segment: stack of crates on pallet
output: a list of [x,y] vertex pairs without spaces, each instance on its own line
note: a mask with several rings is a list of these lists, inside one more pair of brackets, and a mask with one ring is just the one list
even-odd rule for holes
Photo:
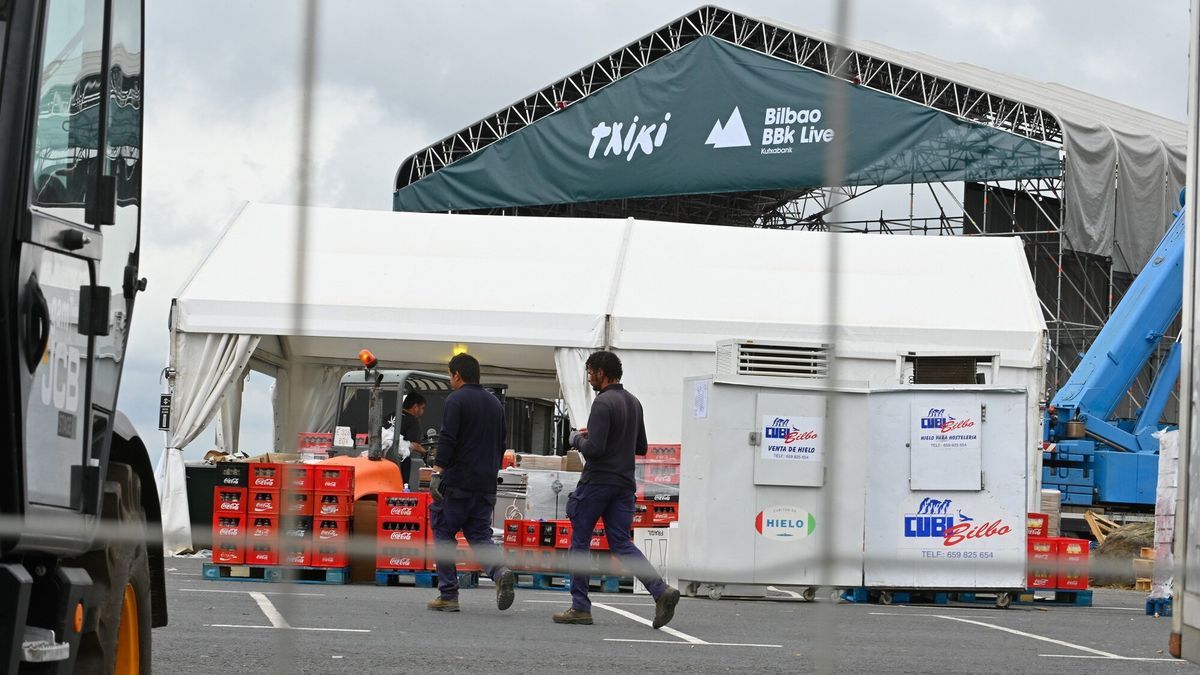
[[[342,567],[348,565],[347,546],[353,502],[353,467],[300,464],[250,463],[243,466],[245,487],[215,487],[214,518],[214,538],[221,537],[221,544],[214,543],[213,562],[219,564],[244,564],[257,566]],[[236,501],[242,508],[240,526],[235,529],[232,516],[221,521],[219,513],[233,513]],[[236,531],[238,539],[236,548],[232,537]]]
[[1027,519],[1027,586],[1028,590],[1081,591],[1089,588],[1089,541],[1080,539],[1048,536],[1048,518],[1045,514],[1029,513]]
[[380,493],[378,497],[376,569],[381,570],[425,571],[434,568],[433,555],[427,555],[427,547],[432,538],[429,526],[428,509],[429,494],[408,492],[404,493]]
[[[513,569],[521,571],[565,574],[568,570],[568,553],[574,532],[570,520],[531,520],[509,519],[504,521],[504,534],[503,545],[506,563]],[[589,547],[596,569],[611,568],[608,539],[602,518],[592,531]]]
[[678,520],[680,462],[681,458],[681,445],[650,445],[646,456],[636,458],[636,470],[635,475],[637,490],[633,527],[665,527],[670,523]]

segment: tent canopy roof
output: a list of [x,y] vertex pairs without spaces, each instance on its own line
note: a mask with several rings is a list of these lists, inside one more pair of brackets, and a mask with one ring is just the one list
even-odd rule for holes
[[[393,353],[379,354],[384,360],[434,364],[449,354],[448,345],[467,342],[482,360],[508,367],[553,369],[552,347],[711,351],[718,340],[737,338],[820,341],[825,335],[831,243],[838,240],[838,349],[888,356],[911,349],[988,351],[1021,364],[1037,365],[1043,320],[1019,240],[1008,238],[886,237],[702,226],[651,221],[426,214],[304,208],[308,228],[305,251],[296,252],[299,207],[252,204],[243,209],[177,296],[172,325],[182,332],[287,336],[293,350],[306,357],[352,358],[362,340],[387,341]],[[476,351],[475,345],[506,346],[505,356]],[[304,287],[295,287],[298,264]]]

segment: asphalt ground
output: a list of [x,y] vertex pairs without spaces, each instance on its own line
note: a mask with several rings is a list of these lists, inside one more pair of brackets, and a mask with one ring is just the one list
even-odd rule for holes
[[569,670],[576,673],[747,672],[811,672],[816,669],[855,673],[1163,673],[1200,672],[1196,666],[1171,659],[1166,651],[1171,619],[1144,615],[1144,592],[1096,589],[1093,607],[1018,604],[1004,611],[988,605],[890,605],[832,603],[824,593],[812,604],[780,594],[778,600],[683,598],[668,632],[650,629],[653,603],[646,595],[592,593],[594,626],[565,626],[552,623],[550,615],[569,606],[568,593],[519,589],[512,609],[498,612],[491,583],[461,592],[461,613],[430,612],[424,605],[438,594],[435,589],[204,580],[199,559],[167,559],[170,625],[154,631],[153,671],[157,673],[529,673]]

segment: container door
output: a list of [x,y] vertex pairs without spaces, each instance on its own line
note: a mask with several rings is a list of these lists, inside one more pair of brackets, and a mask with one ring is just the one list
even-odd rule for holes
[[756,485],[803,486],[820,487],[825,483],[825,442],[826,400],[823,395],[805,392],[771,393],[758,393],[756,407],[757,447],[753,448],[754,456],[754,481]]

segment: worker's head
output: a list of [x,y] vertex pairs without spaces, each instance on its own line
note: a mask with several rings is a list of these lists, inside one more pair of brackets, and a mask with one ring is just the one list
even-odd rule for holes
[[465,384],[480,384],[480,364],[473,356],[463,353],[454,356],[448,363],[452,389],[457,390]]
[[427,403],[424,396],[418,392],[411,392],[404,398],[403,405],[403,410],[416,417],[422,416],[425,411]]
[[588,358],[585,364],[589,384],[596,392],[600,391],[606,386],[619,382],[623,374],[622,364],[619,358],[611,352],[602,350],[592,353]]

